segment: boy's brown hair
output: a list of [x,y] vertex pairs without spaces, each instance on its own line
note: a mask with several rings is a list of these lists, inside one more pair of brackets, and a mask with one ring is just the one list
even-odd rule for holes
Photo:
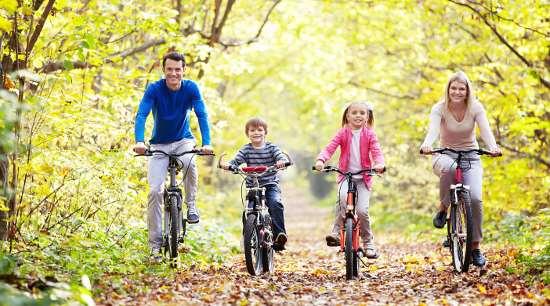
[[245,129],[245,135],[248,136],[248,130],[253,127],[263,127],[267,135],[268,127],[268,126],[266,122],[262,119],[258,117],[253,117],[246,122]]

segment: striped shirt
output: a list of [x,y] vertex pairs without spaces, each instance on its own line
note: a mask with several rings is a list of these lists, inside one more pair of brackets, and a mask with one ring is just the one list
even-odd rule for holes
[[[237,167],[243,164],[250,166],[262,166],[260,165],[270,166],[275,165],[277,161],[283,160],[284,161],[289,161],[282,152],[279,147],[267,141],[262,148],[254,148],[250,143],[243,146],[237,153],[233,160],[229,162],[233,166]],[[259,177],[260,186],[278,184],[279,180],[276,172],[272,172]],[[253,183],[252,179],[248,178],[246,180],[247,187],[252,187]]]

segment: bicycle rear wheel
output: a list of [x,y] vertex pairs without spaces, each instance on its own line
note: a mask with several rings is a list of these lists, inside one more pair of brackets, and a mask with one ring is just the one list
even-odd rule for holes
[[166,212],[169,213],[169,219],[168,244],[168,248],[169,254],[171,259],[175,259],[178,255],[178,228],[179,216],[177,206],[177,199],[174,195],[169,198],[169,210]]
[[466,190],[457,194],[457,203],[451,205],[451,213],[450,217],[451,227],[451,251],[454,269],[458,272],[466,272],[468,271],[471,259],[472,233],[472,223],[471,202],[469,194]]
[[251,275],[260,275],[263,271],[263,264],[261,244],[260,237],[258,229],[256,225],[256,215],[252,214],[247,216],[244,231],[244,247],[245,259],[247,270]]
[[354,265],[354,261],[353,238],[353,222],[352,218],[345,218],[345,248],[344,246],[346,265],[346,279],[348,280],[353,279],[354,275],[354,267],[356,263]]

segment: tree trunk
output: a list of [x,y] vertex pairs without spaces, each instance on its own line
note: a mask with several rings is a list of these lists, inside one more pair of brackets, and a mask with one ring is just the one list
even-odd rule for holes
[[[9,164],[8,156],[7,155],[3,148],[0,148],[0,179],[1,189],[0,194],[4,199],[8,199]],[[0,210],[0,240],[7,240],[8,235],[8,211],[4,210]],[[0,62],[0,90],[4,89],[4,71]],[[7,201],[3,203],[7,209]]]

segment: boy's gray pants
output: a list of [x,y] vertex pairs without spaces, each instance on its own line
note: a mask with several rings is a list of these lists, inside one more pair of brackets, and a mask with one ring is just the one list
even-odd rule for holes
[[[462,165],[467,167],[463,172],[463,185],[470,185],[470,191],[473,231],[473,241],[478,242],[482,240],[482,223],[483,219],[482,202],[482,179],[483,171],[480,156],[474,153],[466,156],[467,160],[462,160]],[[433,156],[433,172],[440,177],[440,201],[448,208],[450,204],[450,185],[455,183],[454,178],[456,170],[456,160],[450,157],[457,155],[438,154]]]
[[[148,240],[150,248],[160,248],[162,244],[162,217],[163,203],[164,183],[168,170],[168,157],[162,154],[155,154],[149,158],[148,173],[148,180],[150,190],[148,196],[148,214],[147,218],[148,228]],[[198,180],[197,169],[194,161],[193,154],[186,154],[178,158],[183,162],[183,174],[186,175],[184,182],[185,196],[184,202],[189,206],[195,204],[195,200],[197,189],[197,182]],[[167,144],[152,144],[150,150],[161,150],[167,153],[176,154],[193,149],[195,145],[195,139],[183,139],[179,141]]]

